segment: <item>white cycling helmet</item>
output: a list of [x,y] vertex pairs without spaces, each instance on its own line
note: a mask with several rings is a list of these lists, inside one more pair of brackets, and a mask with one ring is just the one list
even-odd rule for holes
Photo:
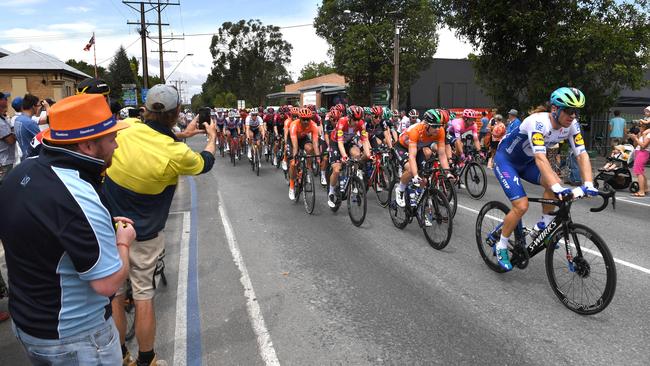
[[129,117],[129,110],[134,109],[133,107],[125,107],[120,110],[119,113],[121,119],[125,119]]

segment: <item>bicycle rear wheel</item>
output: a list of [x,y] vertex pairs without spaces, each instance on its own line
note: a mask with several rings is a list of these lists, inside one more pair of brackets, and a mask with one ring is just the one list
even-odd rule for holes
[[348,191],[347,203],[349,216],[353,225],[358,227],[362,225],[365,219],[367,208],[367,204],[366,193],[364,184],[360,178],[354,175],[350,180]]
[[374,184],[374,189],[379,203],[381,207],[385,207],[388,205],[390,196],[390,187],[391,179],[389,170],[385,166],[381,166],[376,177]]
[[305,207],[305,211],[309,214],[313,213],[315,206],[315,199],[316,189],[314,181],[314,177],[309,170],[305,170],[303,174],[302,180],[303,192],[303,198]]
[[398,179],[392,181],[389,190],[389,206],[388,204],[390,218],[396,228],[401,229],[405,228],[409,221],[409,217],[405,207],[400,207],[396,202],[396,197],[399,181]]
[[[567,251],[561,249],[566,247],[564,240],[554,237],[547,246],[546,257],[546,271],[551,287],[564,306],[580,315],[593,315],[603,310],[611,303],[615,292],[617,279],[614,258],[602,238],[590,228],[584,225],[573,223],[569,228],[569,237],[571,242],[568,248],[573,259],[573,263],[569,264],[567,260]],[[555,248],[555,243],[560,243],[560,249]]]
[[[499,265],[495,253],[495,248],[496,244],[500,239],[502,223],[510,209],[504,203],[497,201],[491,201],[484,205],[478,215],[475,229],[476,231],[476,239],[479,252],[482,258],[489,268],[496,272],[501,273],[506,272]],[[509,245],[509,250],[513,249]]]
[[444,248],[448,245],[451,238],[453,227],[451,211],[446,197],[444,193],[434,188],[427,190],[422,202],[422,219],[425,226],[422,227],[425,237],[430,245],[435,249],[440,250]]
[[484,168],[476,162],[472,162],[467,165],[465,172],[464,179],[466,188],[471,197],[478,200],[482,198],[485,194],[487,187],[487,177]]
[[261,156],[260,150],[258,148],[256,155],[255,163],[254,168],[257,176],[261,175],[260,174]]
[[458,204],[457,199],[457,193],[453,183],[449,179],[445,177],[440,177],[436,183],[436,189],[444,193],[446,197],[450,207],[451,213],[451,218],[455,217],[455,212],[456,214]]

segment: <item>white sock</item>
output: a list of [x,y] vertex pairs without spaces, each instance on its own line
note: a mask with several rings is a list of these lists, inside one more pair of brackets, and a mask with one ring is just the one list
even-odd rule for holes
[[398,190],[401,192],[404,192],[406,188],[407,185],[400,182],[398,186]]
[[329,188],[329,194],[335,194],[335,187],[330,185]]
[[321,177],[325,178],[325,172],[323,171],[321,171]]
[[508,237],[503,237],[505,236],[501,235],[500,240],[496,245],[496,248],[497,250],[506,249],[508,248]]

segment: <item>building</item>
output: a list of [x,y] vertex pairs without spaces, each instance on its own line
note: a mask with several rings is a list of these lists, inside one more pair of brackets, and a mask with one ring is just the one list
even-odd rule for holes
[[318,107],[328,107],[341,102],[346,104],[347,100],[345,89],[347,85],[343,76],[333,73],[287,85],[286,84],[284,92],[274,93],[267,95],[267,105],[282,105],[286,104],[299,105],[307,105],[312,104]]
[[50,98],[56,101],[74,94],[77,83],[90,76],[72,67],[52,56],[32,49],[28,49],[17,53],[13,53],[0,49],[0,90],[11,92],[12,97],[21,96],[27,93],[35,95],[42,99]]

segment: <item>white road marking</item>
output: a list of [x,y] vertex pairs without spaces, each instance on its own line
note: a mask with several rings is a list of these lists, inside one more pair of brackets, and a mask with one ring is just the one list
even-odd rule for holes
[[630,203],[647,207],[650,207],[650,204],[645,203],[631,200],[625,198],[617,197],[616,196],[616,201],[618,202],[620,201],[628,203]]
[[188,263],[190,228],[191,221],[190,212],[183,212],[183,222],[180,247],[178,274],[178,279],[176,303],[176,319],[174,347],[174,365],[185,366],[187,362],[187,289]]
[[[641,266],[617,258],[613,258],[615,262],[622,265],[639,271],[650,275],[650,269],[645,268]],[[457,207],[478,214],[479,212],[478,210],[458,204]],[[586,252],[602,257],[602,256],[599,252],[586,248],[581,248]],[[491,219],[498,221],[502,221],[501,219],[490,215],[485,216]]]
[[272,343],[270,334],[265,324],[261,310],[242,256],[235,238],[234,231],[225,210],[224,202],[221,194],[218,190],[219,210],[233,260],[241,273],[240,281],[244,289],[244,295],[246,299],[247,310],[256,336],[261,357],[266,365],[280,365],[279,361]]

